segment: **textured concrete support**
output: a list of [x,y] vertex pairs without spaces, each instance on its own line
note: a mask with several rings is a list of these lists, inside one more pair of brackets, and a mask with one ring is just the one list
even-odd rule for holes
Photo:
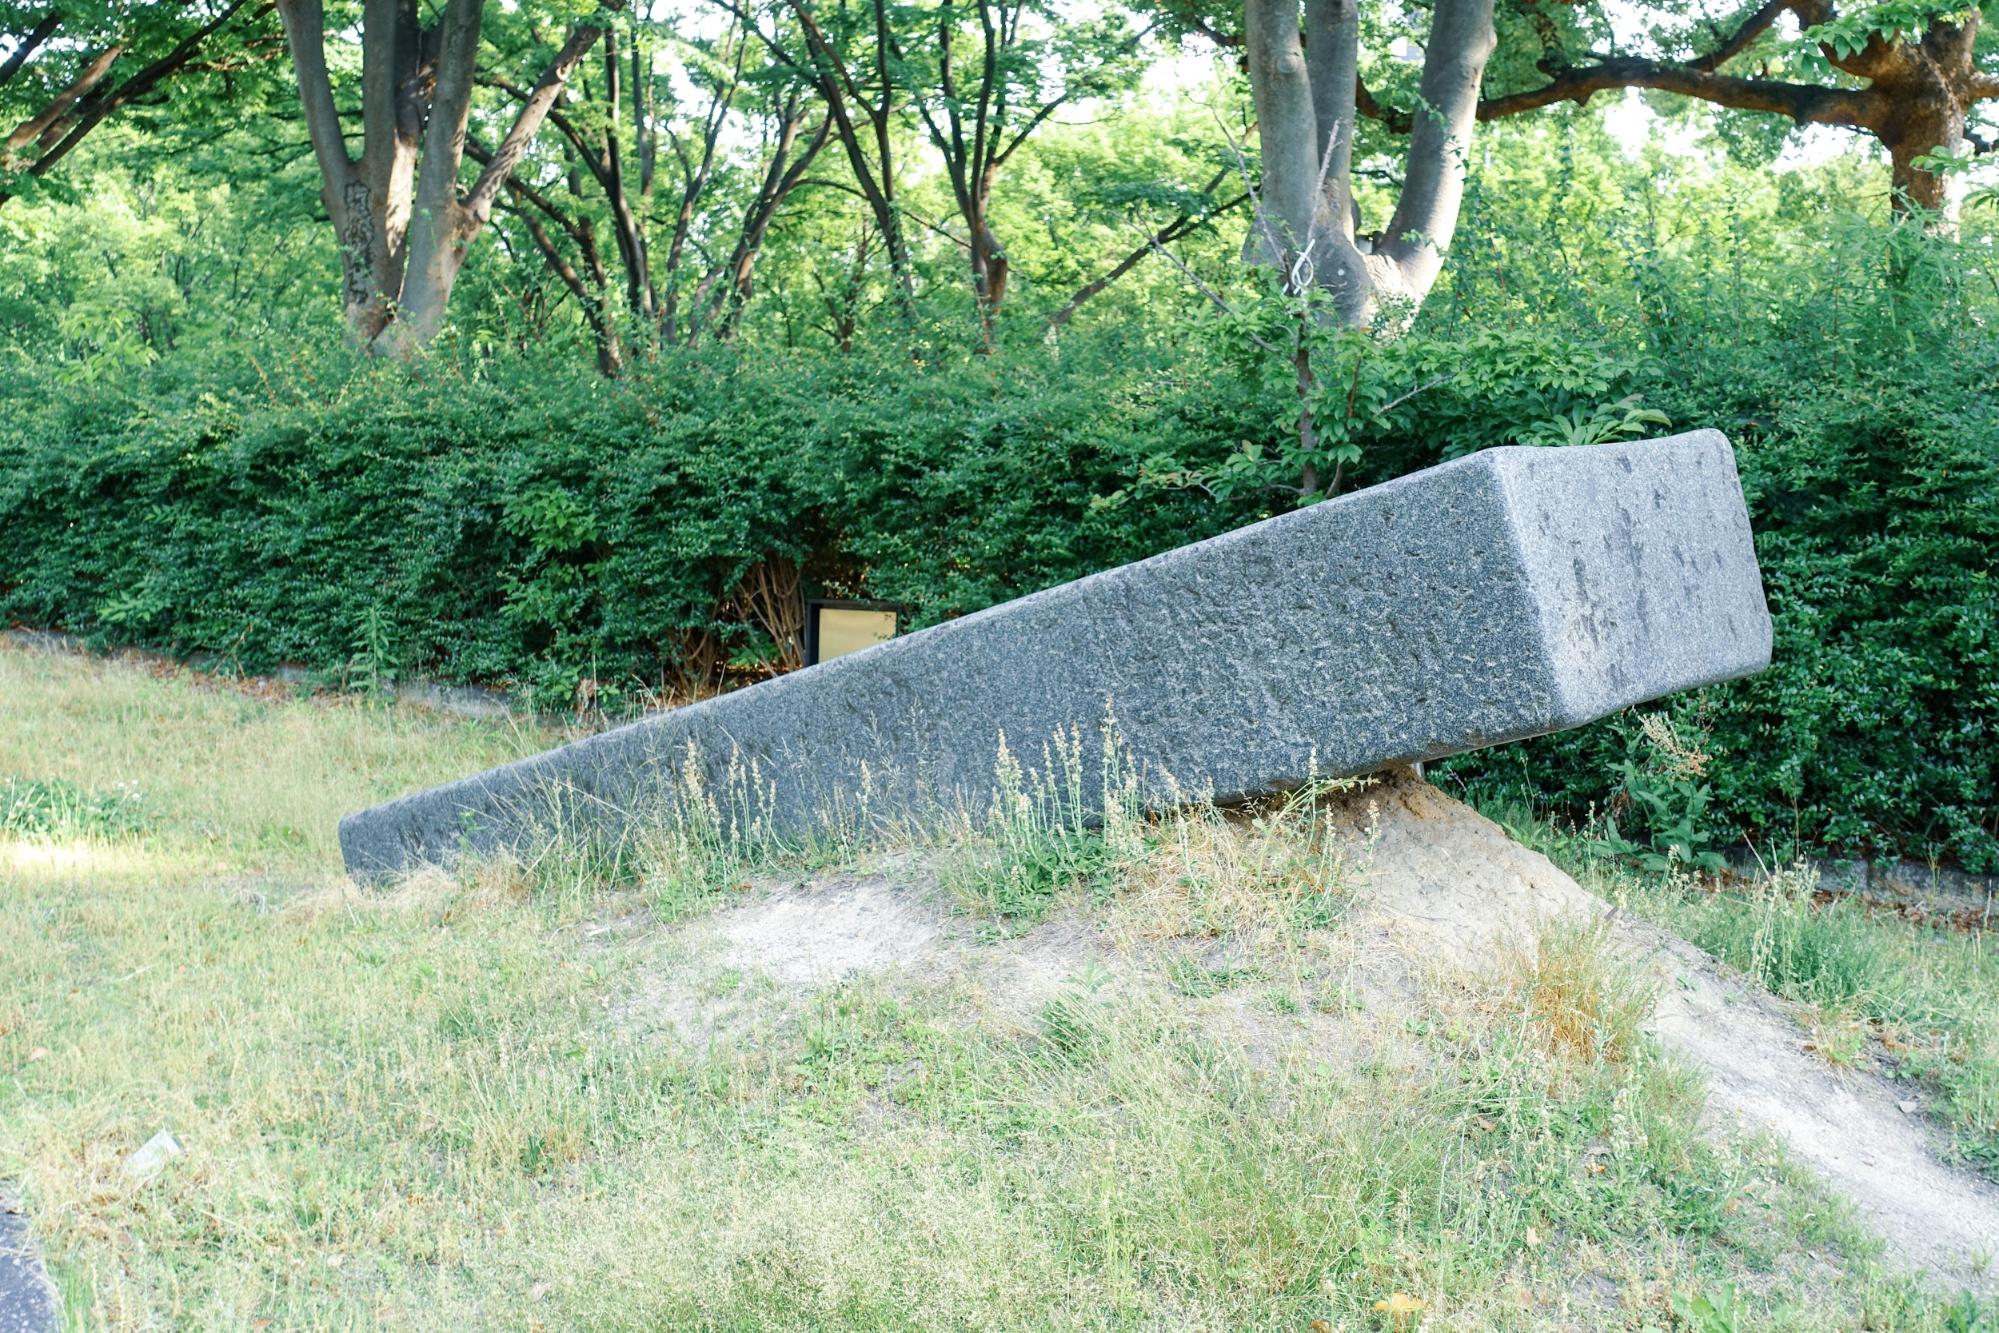
[[870,812],[899,816],[990,799],[998,738],[1033,756],[1053,734],[1079,728],[1092,772],[1108,709],[1142,796],[1160,802],[1188,792],[1229,798],[1441,756],[1580,725],[1633,703],[1759,671],[1768,662],[1772,636],[1731,447],[1721,434],[1706,430],[1659,440],[1560,449],[1498,448],[989,609],[882,645],[358,813],[341,824],[348,871],[365,882],[461,854],[522,845],[540,835],[555,814],[609,829],[666,799],[691,768],[713,789],[730,766],[753,767],[765,784],[762,807],[776,829],[803,834],[867,789]]

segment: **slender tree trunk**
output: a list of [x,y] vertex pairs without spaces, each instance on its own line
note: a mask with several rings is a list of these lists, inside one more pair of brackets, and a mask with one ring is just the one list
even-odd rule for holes
[[782,110],[777,142],[756,196],[746,210],[736,243],[722,271],[713,277],[717,288],[709,299],[707,318],[714,324],[716,336],[725,341],[734,337],[753,292],[754,270],[772,222],[782,205],[828,141],[831,124],[825,117],[802,145],[798,144],[806,117],[796,101],[788,102]]
[[[629,199],[619,132],[623,98],[620,87],[620,62],[615,29],[606,29],[603,39],[606,80],[605,183],[620,259],[625,269],[627,304],[643,325],[652,322],[654,297],[644,232]],[[634,78],[638,77],[636,43],[634,49]]]
[[993,336],[993,323],[1006,296],[1010,267],[1005,249],[987,224],[985,208],[982,203],[975,212],[969,246],[974,291],[978,306],[983,341],[989,346]]

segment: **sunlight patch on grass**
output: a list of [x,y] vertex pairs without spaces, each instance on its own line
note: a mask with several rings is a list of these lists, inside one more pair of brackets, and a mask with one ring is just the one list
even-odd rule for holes
[[92,792],[133,792],[153,825],[151,836],[158,845],[219,848],[259,864],[338,866],[335,832],[340,817],[378,801],[545,748],[550,735],[532,726],[453,719],[416,708],[335,700],[268,701],[189,673],[163,677],[130,665],[0,644],[0,697],[7,701],[5,724],[0,726],[0,775],[43,782],[64,782]]
[[12,870],[69,871],[90,867],[102,869],[109,864],[129,862],[131,854],[123,849],[108,848],[85,842],[56,843],[0,838],[0,865]]

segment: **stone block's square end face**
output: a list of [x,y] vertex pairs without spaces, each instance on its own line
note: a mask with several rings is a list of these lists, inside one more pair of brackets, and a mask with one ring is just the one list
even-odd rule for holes
[[1633,704],[1756,673],[1769,664],[1773,635],[1732,448],[1721,432],[1704,430],[1666,438],[1577,448],[1510,448],[1487,451],[1507,496],[1521,556],[1537,601],[1544,644],[1562,697],[1556,728],[1578,726]]

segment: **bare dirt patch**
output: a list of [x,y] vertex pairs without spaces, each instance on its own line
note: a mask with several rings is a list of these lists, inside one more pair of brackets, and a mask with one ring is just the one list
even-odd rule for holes
[[[1068,910],[1017,936],[983,929],[948,903],[921,858],[904,858],[882,873],[829,875],[794,887],[767,886],[737,906],[673,931],[645,992],[625,1004],[626,1015],[702,1044],[742,1040],[799,996],[861,975],[956,987],[979,1018],[1024,1024],[1085,976],[1096,990],[1141,990],[1220,1034],[1259,1063],[1421,1059],[1412,1043],[1397,1040],[1400,1018],[1434,987],[1494,973],[1531,951],[1547,926],[1562,920],[1604,922],[1616,953],[1654,980],[1657,998],[1648,1028],[1668,1051],[1706,1075],[1714,1131],[1772,1135],[1844,1197],[1898,1259],[1956,1286],[1989,1291],[1999,1285],[1999,1186],[1943,1162],[1943,1133],[1924,1117],[1905,1113],[1885,1081],[1863,1069],[1836,1070],[1808,1053],[1809,1034],[1789,1008],[1677,937],[1619,911],[1491,822],[1412,775],[1402,773],[1331,800],[1327,816],[1366,851],[1345,918],[1283,958],[1296,992],[1323,998],[1305,1006],[1267,1003],[1254,959],[1237,959],[1225,939],[1176,936],[1126,915]],[[1191,965],[1219,979],[1208,993],[1181,983]]]
[[930,971],[948,949],[962,945],[946,913],[885,875],[839,877],[817,881],[798,890],[767,895],[718,917],[714,923],[725,965],[746,970],[760,969],[782,984],[795,987],[824,985],[851,976],[904,968]]
[[1369,822],[1379,838],[1360,926],[1397,952],[1446,956],[1473,968],[1511,949],[1530,947],[1538,924],[1561,917],[1606,919],[1620,952],[1656,977],[1659,994],[1649,1028],[1664,1046],[1707,1076],[1710,1108],[1720,1126],[1774,1135],[1833,1187],[1904,1261],[1976,1290],[1999,1286],[1999,1186],[1942,1161],[1943,1134],[1925,1118],[1904,1113],[1886,1082],[1864,1071],[1840,1072],[1808,1053],[1809,1034],[1788,1008],[1677,936],[1615,910],[1540,855],[1517,844],[1497,825],[1420,780],[1401,775],[1346,801],[1346,816],[1356,829]]

